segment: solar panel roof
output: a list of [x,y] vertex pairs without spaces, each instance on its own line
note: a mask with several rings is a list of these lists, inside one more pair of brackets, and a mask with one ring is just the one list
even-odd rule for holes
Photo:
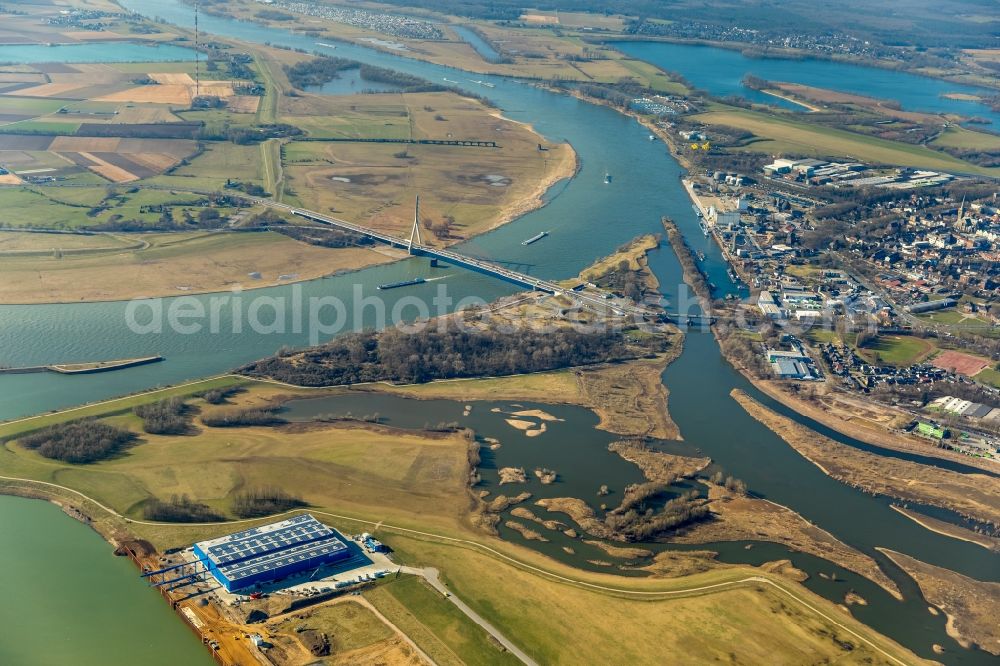
[[215,539],[199,542],[197,545],[208,558],[220,567],[278,552],[285,552],[303,545],[322,540],[332,539],[339,543],[333,531],[307,513],[287,520],[243,531]]
[[336,537],[332,536],[316,542],[304,544],[288,549],[269,553],[240,562],[220,567],[220,572],[232,583],[269,571],[276,570],[291,564],[306,562],[314,560],[320,562],[332,555],[341,553],[347,550],[347,546]]

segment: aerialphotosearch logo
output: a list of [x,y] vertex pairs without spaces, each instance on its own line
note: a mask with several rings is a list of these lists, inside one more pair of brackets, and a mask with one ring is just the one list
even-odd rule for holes
[[390,326],[419,328],[427,326],[431,319],[445,316],[457,310],[484,308],[488,303],[478,296],[467,296],[456,302],[449,296],[445,285],[439,285],[436,293],[430,301],[413,295],[403,296],[389,302],[379,295],[365,294],[365,284],[352,284],[350,298],[345,299],[335,295],[305,296],[302,285],[294,284],[286,295],[261,294],[245,295],[239,286],[226,293],[165,298],[134,299],[127,304],[124,317],[129,330],[138,335],[162,334],[168,332],[181,335],[216,334],[300,335],[306,333],[310,345],[348,330],[381,329]]
[[303,336],[311,347],[340,333],[392,327],[408,332],[419,332],[431,326],[441,329],[483,330],[483,323],[488,321],[490,332],[511,333],[529,327],[541,331],[551,328],[569,326],[582,333],[628,326],[646,326],[650,323],[640,318],[594,316],[581,301],[570,299],[552,307],[557,316],[547,320],[523,305],[541,296],[538,292],[512,296],[492,305],[480,296],[465,296],[457,300],[449,295],[446,283],[437,286],[431,299],[412,294],[396,297],[372,292],[369,285],[352,284],[349,295],[306,296],[302,284],[295,284],[281,294],[245,293],[238,286],[229,292],[195,296],[137,299],[128,302],[125,311],[125,322],[129,330],[138,335],[254,334],[264,336]]

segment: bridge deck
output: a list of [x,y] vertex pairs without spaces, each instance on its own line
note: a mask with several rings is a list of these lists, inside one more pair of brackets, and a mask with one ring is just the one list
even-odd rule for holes
[[[631,316],[659,319],[663,317],[662,313],[640,305],[622,306],[611,301],[609,293],[598,290],[598,294],[575,292],[556,283],[506,268],[495,263],[470,257],[451,250],[423,245],[385,233],[330,216],[266,199],[256,199],[256,203],[272,207],[315,222],[339,228],[397,247],[406,249],[412,254],[443,259],[471,270],[494,276],[530,289],[551,294],[567,294],[585,306],[604,311],[609,310],[617,316]],[[667,318],[682,322],[686,316],[672,315]],[[696,315],[690,319],[699,319]]]

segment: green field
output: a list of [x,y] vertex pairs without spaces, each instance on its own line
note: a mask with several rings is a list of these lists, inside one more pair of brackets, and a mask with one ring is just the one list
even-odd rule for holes
[[[300,432],[274,427],[213,428],[196,425],[197,434],[177,436],[144,435],[139,419],[129,410],[129,401],[104,406],[107,421],[136,432],[142,437],[119,456],[88,465],[75,465],[45,458],[8,441],[0,451],[0,464],[7,474],[68,485],[133,518],[142,518],[142,505],[151,498],[169,499],[172,495],[186,495],[228,516],[233,494],[247,487],[277,486],[298,494],[311,506],[347,513],[382,511],[387,518],[455,531],[467,500],[465,491],[467,444],[460,435],[433,437],[363,426],[347,427],[330,426]],[[249,404],[276,391],[266,385],[234,399]],[[222,409],[193,398],[192,405],[204,412]],[[37,422],[10,425],[37,428]],[[388,461],[386,465],[371,465],[372,460]],[[0,437],[7,437],[8,428],[2,428]]]
[[66,101],[57,99],[34,97],[17,97],[4,95],[0,97],[0,113],[6,114],[31,115],[37,116],[44,115],[55,112],[59,109],[66,105]]
[[[656,663],[689,664],[701,663],[775,664],[835,663],[839,664],[892,663],[851,637],[849,651],[837,643],[849,636],[813,615],[810,611],[767,586],[723,587],[713,594],[680,596],[669,599],[626,598],[562,583],[497,560],[475,550],[407,536],[387,535],[383,536],[403,560],[438,567],[443,573],[443,580],[454,593],[543,664],[637,664]],[[739,567],[678,578],[640,581],[612,575],[591,574],[587,579],[609,586],[655,585],[658,589],[709,585],[733,579]],[[848,614],[837,613],[838,621],[852,620]],[[569,576],[583,576],[570,570]]]
[[244,385],[249,380],[232,376],[218,376],[179,386],[160,389],[50,414],[43,414],[0,424],[0,440],[22,435],[56,423],[83,418],[109,416],[126,412],[137,406],[176,396],[189,396],[212,389]]
[[620,65],[632,72],[636,78],[658,92],[674,95],[684,95],[689,93],[688,89],[682,84],[672,80],[667,74],[654,65],[643,61],[624,58],[618,61]]
[[0,125],[0,133],[38,134],[47,135],[74,135],[80,127],[80,123],[31,120],[26,120],[4,125]]
[[364,596],[405,633],[438,664],[519,664],[518,660],[509,654],[501,651],[490,641],[489,637],[454,605],[420,579],[412,576],[404,576],[387,582],[368,592]]
[[985,384],[988,384],[995,387],[1000,388],[1000,370],[993,368],[987,368],[975,375],[974,379]]
[[[311,428],[201,428],[202,433],[186,436],[145,436],[117,457],[89,465],[70,465],[43,458],[8,441],[0,448],[0,465],[7,476],[29,477],[68,486],[131,515],[141,514],[141,503],[152,494],[160,498],[182,493],[226,512],[232,491],[264,484],[286,486],[302,496],[322,520],[326,511],[387,523],[380,528],[367,526],[393,549],[400,563],[438,568],[447,587],[544,664],[648,663],[665,659],[678,663],[725,661],[739,663],[888,663],[882,655],[815,612],[816,607],[912,663],[912,656],[864,628],[856,620],[794,583],[750,567],[724,567],[681,578],[636,578],[577,570],[519,546],[503,542],[471,528],[468,517],[466,441],[460,436],[438,437],[349,424]],[[388,580],[365,595],[439,664],[514,663],[450,604],[415,578]],[[153,395],[148,394],[58,415],[47,415],[0,427],[3,438],[62,419],[101,414],[111,422],[137,429],[139,424],[130,407],[174,393],[189,394],[234,379],[222,378]],[[163,548],[231,531],[231,526],[129,523],[127,529]],[[231,399],[238,405],[259,404],[279,394],[318,394],[253,382],[251,390]],[[350,621],[340,631],[345,645],[358,645],[382,634],[369,621]],[[629,590],[678,591],[671,599],[629,597]],[[539,570],[532,571],[471,544],[483,543]],[[751,574],[774,581],[775,586],[739,583]],[[551,571],[581,582],[569,585],[538,572]],[[359,524],[334,518],[333,523],[344,530],[357,531]],[[426,531],[470,540],[446,543]],[[583,583],[616,588],[618,592],[582,588]],[[399,525],[421,530],[424,536],[398,531]],[[193,403],[202,410],[218,409],[197,400]],[[711,594],[687,592],[713,586]]]
[[973,315],[968,315],[955,309],[947,309],[928,313],[923,313],[917,316],[925,320],[937,323],[950,325],[986,326],[988,322]]
[[[151,224],[159,220],[161,213],[141,210],[143,206],[167,204],[180,207],[190,205],[202,198],[201,195],[163,190],[141,190],[137,192],[127,192],[128,186],[120,186],[116,189],[121,193],[118,197],[108,198],[109,185],[97,176],[88,172],[80,172],[74,180],[81,185],[93,183],[93,187],[49,187],[43,186],[0,189],[0,207],[4,212],[3,222],[10,227],[80,229],[106,223],[113,215],[128,220],[136,219]],[[107,208],[93,216],[88,213],[99,205]],[[181,209],[176,207],[173,211],[175,220],[180,220]],[[195,217],[202,208],[191,205],[190,211]],[[218,208],[218,212],[224,216],[231,213],[232,209]],[[192,187],[198,184],[191,182]]]
[[95,221],[86,217],[87,209],[60,204],[35,191],[24,188],[0,188],[0,208],[3,212],[3,220],[6,225],[13,227],[75,228],[93,225]]
[[908,366],[925,358],[936,349],[934,345],[930,340],[911,336],[879,336],[875,341],[858,350],[859,354],[871,363],[887,364],[900,367]]
[[981,167],[924,147],[865,136],[842,130],[825,127],[783,117],[713,104],[713,110],[690,118],[711,125],[721,125],[747,130],[764,140],[754,142],[737,150],[772,154],[805,154],[820,157],[844,157],[873,163],[926,168],[954,172],[994,176],[1000,175],[1000,169]]
[[213,142],[205,145],[205,151],[201,154],[191,158],[188,164],[181,165],[169,174],[154,176],[146,181],[154,184],[175,187],[182,190],[188,188],[195,190],[222,190],[229,179],[263,185],[260,163],[260,148],[256,145],[239,145],[227,142]]
[[806,336],[812,343],[840,343],[840,338],[836,331],[815,327],[809,329],[806,334]]
[[942,132],[930,145],[972,150],[995,151],[1000,150],[1000,136],[991,133],[974,131],[957,126],[951,126]]

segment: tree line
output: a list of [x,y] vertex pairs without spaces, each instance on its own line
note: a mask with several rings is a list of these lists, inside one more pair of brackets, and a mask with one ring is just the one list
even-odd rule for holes
[[151,498],[143,504],[143,515],[146,520],[187,523],[200,522],[216,522],[224,520],[224,516],[214,510],[206,504],[190,500],[188,495],[172,495],[170,499],[166,501],[155,498]]
[[181,398],[175,397],[144,405],[137,406],[132,410],[143,422],[143,430],[149,434],[170,435],[181,435],[189,433],[191,429],[191,410]]
[[216,412],[202,415],[200,420],[204,425],[217,428],[232,427],[267,426],[283,424],[285,420],[278,416],[276,408],[262,407],[255,408],[221,410]]
[[240,518],[255,518],[284,512],[296,508],[307,506],[305,502],[300,497],[290,494],[279,487],[269,486],[257,488],[251,488],[236,495],[233,501],[233,513]]
[[24,448],[37,451],[41,456],[70,463],[82,464],[94,462],[111,457],[137,438],[134,432],[116,426],[91,419],[86,419],[51,426],[22,437],[18,441]]
[[415,383],[447,378],[493,376],[543,371],[636,357],[625,344],[624,336],[618,330],[583,333],[568,329],[545,332],[522,330],[510,333],[427,329],[412,334],[391,328],[381,332],[369,331],[348,334],[297,355],[276,355],[244,366],[238,371],[249,376],[270,378],[299,385],[312,386],[342,385],[376,381]]

